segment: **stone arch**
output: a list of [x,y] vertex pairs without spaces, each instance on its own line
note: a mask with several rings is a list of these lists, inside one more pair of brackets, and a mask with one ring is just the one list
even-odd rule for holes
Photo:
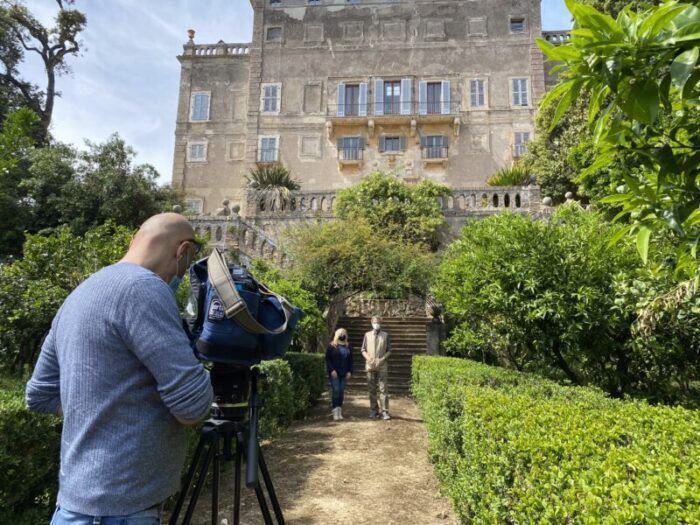
[[304,197],[303,196],[300,200],[299,205],[299,210],[301,211],[305,211],[307,208],[307,199]]
[[316,198],[317,197],[312,197],[310,203],[310,208],[312,211],[316,211],[318,208],[318,202]]
[[319,206],[319,210],[324,211],[328,210],[327,209],[327,200],[325,197],[321,197],[320,200]]
[[498,208],[499,206],[499,198],[498,194],[493,194],[492,199],[492,203],[494,208]]
[[485,208],[489,206],[489,204],[488,195],[485,193],[483,193],[481,197],[480,207],[483,208]]
[[521,197],[519,193],[515,195],[515,206],[516,208],[520,208],[522,204],[521,201]]
[[509,208],[510,206],[510,196],[509,194],[505,194],[503,198],[503,203],[504,207]]
[[448,210],[454,209],[454,199],[452,195],[449,195],[447,198],[447,209],[450,209]]
[[221,226],[216,227],[215,236],[216,241],[221,241],[222,239],[222,230]]

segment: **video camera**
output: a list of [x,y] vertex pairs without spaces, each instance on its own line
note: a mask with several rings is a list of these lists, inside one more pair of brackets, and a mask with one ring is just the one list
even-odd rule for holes
[[227,263],[223,255],[215,248],[210,256],[195,263],[190,269],[190,284],[193,297],[196,303],[196,317],[191,322],[190,329],[193,348],[198,359],[213,363],[210,376],[215,396],[215,405],[212,412],[213,418],[241,420],[245,418],[251,389],[251,368],[263,360],[272,359],[283,356],[292,340],[292,334],[302,315],[302,311],[258,281],[242,266]]

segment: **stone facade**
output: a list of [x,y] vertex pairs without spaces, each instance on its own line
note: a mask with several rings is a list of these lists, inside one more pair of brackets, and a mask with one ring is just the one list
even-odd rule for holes
[[[536,104],[545,91],[544,61],[534,39],[542,35],[539,0],[250,0],[254,10],[253,42],[246,44],[195,45],[192,31],[179,59],[182,69],[177,120],[173,184],[187,194],[194,212],[212,214],[224,199],[241,206],[241,215],[251,218],[261,213],[245,199],[245,174],[258,165],[280,161],[300,180],[304,192],[326,194],[328,210],[334,191],[357,183],[362,175],[381,169],[409,182],[428,179],[465,189],[465,210],[472,193],[481,195],[486,178],[521,154],[532,135]],[[471,208],[482,207],[480,195]]]

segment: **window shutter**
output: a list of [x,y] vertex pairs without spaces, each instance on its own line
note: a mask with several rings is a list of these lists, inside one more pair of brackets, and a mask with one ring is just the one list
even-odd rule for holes
[[444,135],[442,137],[441,143],[442,147],[448,148],[449,142],[448,136]]
[[528,99],[528,94],[527,81],[528,80],[525,79],[521,80],[521,96],[522,104],[523,106],[527,106],[529,104]]
[[268,89],[264,86],[261,86],[260,99],[260,106],[259,111],[261,112],[265,111],[265,101],[266,89]]
[[379,152],[381,152],[385,151],[385,135],[384,137],[383,135],[379,137],[379,147],[378,145]]
[[427,146],[427,137],[421,136],[420,139],[421,148],[426,148]]
[[359,105],[358,116],[367,116],[368,88],[368,83],[359,83]]
[[341,117],[345,117],[345,86],[343,83],[339,83],[337,87],[337,116]]
[[442,102],[442,108],[441,114],[450,114],[450,81],[445,79],[442,83],[442,92],[441,96]]
[[343,149],[343,138],[337,138],[337,148],[339,152]]
[[365,145],[364,144],[364,137],[359,137],[358,140],[359,148],[360,150],[364,150]]
[[411,108],[412,104],[412,82],[410,78],[401,79],[401,88],[400,95],[401,115],[410,115],[412,112]]
[[276,101],[275,111],[280,113],[281,109],[281,85],[277,86],[274,86],[274,89]]
[[383,79],[375,79],[374,88],[374,114],[380,116],[384,114],[384,83]]
[[407,140],[405,135],[401,135],[400,138],[400,144],[399,148],[401,151],[405,151],[407,148]]
[[419,81],[419,115],[427,115],[427,81]]

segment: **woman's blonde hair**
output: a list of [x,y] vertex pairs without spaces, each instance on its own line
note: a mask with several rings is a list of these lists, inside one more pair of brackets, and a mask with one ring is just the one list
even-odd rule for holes
[[344,334],[346,339],[344,343],[347,344],[348,342],[348,335],[347,330],[343,328],[338,328],[335,332],[333,340],[331,343],[332,346],[336,347],[341,343],[340,338]]

